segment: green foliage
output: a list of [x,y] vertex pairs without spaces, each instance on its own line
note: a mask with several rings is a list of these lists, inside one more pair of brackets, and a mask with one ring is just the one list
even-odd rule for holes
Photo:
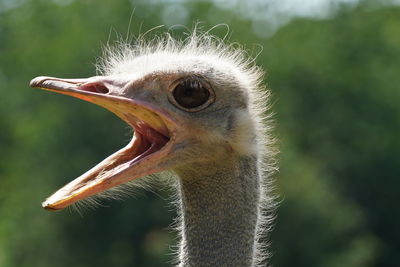
[[[175,16],[186,19],[189,24],[193,21],[211,21],[203,24],[206,29],[217,23],[228,22],[232,31],[231,40],[246,45],[253,55],[259,51],[257,44],[263,44],[264,50],[256,61],[268,70],[267,82],[274,95],[278,135],[281,143],[280,172],[276,175],[281,201],[275,228],[271,238],[274,266],[319,266],[326,267],[397,266],[399,261],[400,241],[398,204],[400,135],[399,77],[400,63],[400,8],[371,9],[367,3],[354,10],[344,10],[332,19],[317,21],[303,19],[294,21],[283,28],[270,39],[261,39],[249,30],[251,22],[240,18],[207,2],[190,2]],[[136,6],[131,27],[132,33],[144,32],[162,23],[175,24],[176,17],[169,17],[168,4],[125,1],[52,1],[28,0],[11,9],[2,9],[7,1],[0,2],[0,267],[61,266],[169,266],[172,258],[170,247],[176,243],[175,235],[167,230],[175,215],[168,203],[168,192],[160,192],[161,196],[146,192],[123,202],[106,202],[108,207],[85,211],[82,216],[76,212],[49,213],[41,209],[39,203],[54,190],[125,144],[132,134],[121,121],[102,109],[74,99],[29,88],[27,84],[31,78],[40,75],[67,77],[83,77],[95,74],[93,64],[108,40],[115,40],[125,35],[133,7]],[[212,32],[224,37],[226,29],[220,26]]]
[[[329,229],[326,222],[320,225],[326,234],[330,235],[329,243],[319,239],[322,233],[315,235],[318,227],[299,226],[306,232],[299,236],[313,234],[314,249],[309,250],[311,260],[303,266],[332,266],[314,261],[322,254],[321,249],[330,254],[334,251],[340,255],[340,249],[349,252],[353,248],[352,257],[357,257],[356,253],[362,253],[358,263],[350,257],[348,263],[342,259],[333,261],[342,266],[395,266],[398,261],[399,235],[395,235],[399,216],[395,209],[398,198],[398,182],[400,161],[396,155],[400,148],[398,139],[400,122],[398,79],[398,71],[400,63],[396,56],[400,53],[398,38],[400,32],[399,9],[388,9],[372,12],[359,9],[349,13],[342,13],[333,20],[316,23],[309,21],[297,21],[282,30],[271,40],[272,44],[265,50],[265,61],[270,71],[270,84],[277,96],[278,118],[285,148],[282,153],[282,180],[285,176],[286,170],[291,170],[289,177],[293,177],[294,166],[306,160],[307,166],[298,179],[298,184],[303,184],[306,172],[310,167],[317,172],[318,182],[324,184],[343,201],[339,206],[325,203],[326,197],[321,196],[319,201],[336,220],[342,212],[346,220],[336,222],[335,226],[346,228],[339,230]],[[282,212],[289,208],[289,200],[292,195],[288,195],[288,202],[283,201]],[[291,151],[296,151],[291,161],[285,161]],[[356,214],[359,221],[346,226]],[[276,235],[285,225],[278,222]],[[302,202],[306,196],[296,200]],[[289,214],[292,222],[294,214]],[[307,253],[302,253],[302,257],[306,257]],[[288,258],[287,249],[284,256]],[[341,246],[337,242],[345,242]],[[327,244],[334,247],[328,249]],[[317,182],[313,188],[317,189]],[[355,243],[360,247],[353,247]]]

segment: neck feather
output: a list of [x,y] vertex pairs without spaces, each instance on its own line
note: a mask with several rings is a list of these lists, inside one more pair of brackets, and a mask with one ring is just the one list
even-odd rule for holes
[[[178,172],[180,179],[181,209],[181,228],[182,236],[180,248],[180,266],[184,267],[191,266],[253,266],[253,261],[255,254],[256,244],[255,239],[257,223],[259,218],[260,188],[260,181],[256,157],[236,157],[236,158],[223,160],[223,166],[214,166],[218,164],[214,162],[203,166],[192,166]],[[201,170],[196,172],[186,170]]]

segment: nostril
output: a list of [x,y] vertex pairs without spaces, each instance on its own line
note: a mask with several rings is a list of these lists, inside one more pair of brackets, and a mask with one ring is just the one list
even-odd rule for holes
[[95,87],[94,85],[96,91],[99,93],[107,94],[109,91],[109,89],[103,85],[96,84]]
[[97,84],[93,83],[94,84],[88,84],[81,86],[80,90],[87,91],[97,93],[105,94],[109,93],[109,89],[105,86],[101,84]]

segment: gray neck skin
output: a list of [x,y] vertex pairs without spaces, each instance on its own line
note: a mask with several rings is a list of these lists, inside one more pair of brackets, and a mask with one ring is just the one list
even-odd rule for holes
[[198,170],[198,172],[190,171],[178,171],[180,178],[180,185],[182,217],[181,227],[182,237],[180,251],[180,266],[228,266],[232,267],[237,266],[243,267],[252,266],[255,252],[255,236],[260,196],[259,176],[255,158],[243,157],[224,161],[224,168],[215,167],[215,162],[202,166],[197,165],[184,169]]

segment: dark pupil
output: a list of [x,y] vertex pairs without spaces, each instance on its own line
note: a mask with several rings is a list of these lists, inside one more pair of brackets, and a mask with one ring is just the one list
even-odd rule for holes
[[209,91],[201,85],[200,81],[192,80],[185,80],[178,84],[173,91],[173,95],[175,99],[178,104],[185,108],[194,108],[199,106],[205,103],[208,99],[210,95]]

